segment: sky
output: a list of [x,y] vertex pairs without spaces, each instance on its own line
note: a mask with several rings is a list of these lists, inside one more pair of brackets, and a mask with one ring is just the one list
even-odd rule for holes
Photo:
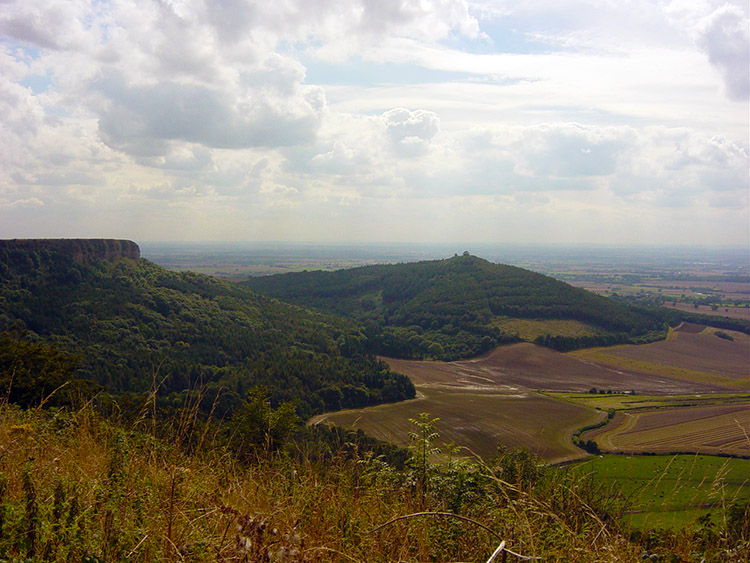
[[749,11],[747,0],[0,0],[0,238],[59,237],[106,237],[141,241],[472,242],[545,244],[750,245],[749,114],[750,80]]

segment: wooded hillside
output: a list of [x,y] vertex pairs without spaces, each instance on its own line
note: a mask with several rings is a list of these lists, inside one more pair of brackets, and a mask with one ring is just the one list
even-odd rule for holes
[[442,260],[390,265],[369,266],[331,272],[315,271],[254,278],[246,282],[248,287],[288,301],[349,317],[363,323],[368,340],[377,343],[379,353],[403,357],[453,359],[472,356],[490,349],[498,344],[518,340],[518,336],[499,330],[497,320],[502,317],[541,319],[575,319],[590,326],[593,335],[563,342],[541,337],[539,343],[565,349],[657,338],[665,329],[662,317],[621,302],[599,296],[544,275],[513,266],[494,264],[470,254]]
[[157,387],[162,398],[169,396],[179,405],[186,394],[201,389],[208,403],[223,390],[216,408],[225,412],[233,409],[252,386],[266,385],[274,404],[291,400],[302,417],[326,410],[413,398],[415,389],[405,377],[393,373],[362,348],[347,346],[351,334],[360,334],[354,322],[314,312],[257,294],[250,289],[197,274],[171,272],[142,259],[120,257],[79,260],[78,254],[65,246],[38,241],[31,245],[0,245],[0,331],[14,331],[5,342],[24,340],[44,340],[69,353],[82,355],[77,374],[115,393],[142,393]]

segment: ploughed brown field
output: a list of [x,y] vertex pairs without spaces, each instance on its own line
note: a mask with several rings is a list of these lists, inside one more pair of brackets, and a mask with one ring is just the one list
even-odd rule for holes
[[[347,428],[360,429],[378,438],[400,444],[408,444],[408,433],[415,428],[407,420],[425,412],[442,420],[436,426],[443,442],[451,442],[485,458],[493,454],[498,445],[527,447],[553,463],[585,456],[571,441],[575,430],[602,420],[604,413],[593,408],[549,397],[544,392],[586,392],[592,389],[660,396],[743,392],[750,390],[750,339],[747,335],[727,331],[735,341],[718,338],[714,330],[694,325],[682,325],[667,341],[639,346],[623,346],[564,354],[528,343],[503,346],[475,359],[450,362],[385,359],[393,370],[409,376],[418,391],[418,399],[395,404],[325,414],[313,419],[312,423],[325,422]],[[693,451],[747,455],[742,448],[750,429],[750,401],[737,404],[678,407],[637,413],[641,426],[624,428],[640,434],[616,430],[625,418],[621,412],[596,436],[608,436],[607,430],[614,429],[606,447],[613,450],[642,451]]]
[[645,451],[657,453],[695,452],[703,454],[727,454],[741,456],[750,456],[750,437],[746,433],[750,428],[750,402],[742,404],[719,405],[622,412],[617,413],[612,421],[605,427],[584,434],[584,439],[595,439],[603,451],[624,452],[638,452]]
[[[679,379],[669,371],[652,373],[636,368],[644,366],[632,361],[633,367],[604,365],[599,356],[588,357],[587,352],[625,357],[631,356],[645,362],[666,362],[668,353],[647,351],[648,356],[640,357],[642,350],[654,345],[620,347],[583,351],[580,355],[564,354],[529,343],[520,343],[501,347],[475,359],[450,362],[387,359],[392,370],[408,375],[415,385],[445,385],[456,387],[491,384],[508,389],[520,388],[545,391],[587,391],[592,388],[617,391],[635,391],[641,394],[676,394],[733,391],[738,390],[731,382],[728,386],[722,377],[709,377],[707,373],[704,381],[696,377]],[[741,343],[737,343],[732,354],[727,355],[729,367],[737,377],[740,373]],[[725,348],[722,343],[735,344],[711,335],[717,346]],[[695,342],[681,342],[687,351]],[[678,359],[679,349],[671,354]],[[660,360],[657,353],[663,353],[664,359]]]

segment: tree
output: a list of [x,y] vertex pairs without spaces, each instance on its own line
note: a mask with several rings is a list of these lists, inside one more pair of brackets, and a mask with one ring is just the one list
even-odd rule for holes
[[246,399],[232,417],[232,424],[233,430],[229,440],[230,445],[241,459],[247,461],[253,457],[262,454],[267,455],[279,449],[300,426],[301,420],[296,413],[296,408],[293,403],[287,402],[281,404],[275,409],[271,407],[268,388],[262,386],[256,386],[249,390]]
[[44,404],[51,406],[61,406],[69,404],[77,393],[90,394],[94,386],[89,382],[76,379],[76,368],[80,358],[65,353],[50,344],[26,340],[26,332],[6,331],[0,334],[0,397],[26,408]]

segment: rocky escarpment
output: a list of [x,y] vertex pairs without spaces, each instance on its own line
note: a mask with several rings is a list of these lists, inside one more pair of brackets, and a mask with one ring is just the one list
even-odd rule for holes
[[140,259],[140,248],[135,242],[127,240],[107,239],[12,239],[8,240],[0,240],[0,256],[21,253],[27,253],[31,254],[40,251],[47,253],[67,256],[77,263],[83,265],[99,260],[116,261],[124,258],[136,260]]

